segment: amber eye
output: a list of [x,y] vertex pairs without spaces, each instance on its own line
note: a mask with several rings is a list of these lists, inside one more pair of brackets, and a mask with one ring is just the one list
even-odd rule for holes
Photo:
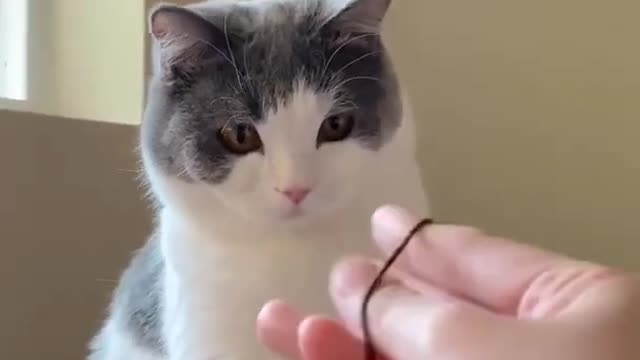
[[349,113],[339,114],[330,116],[325,119],[322,124],[319,131],[317,140],[319,144],[326,142],[335,142],[343,140],[349,136],[353,129],[355,121],[353,114]]
[[263,146],[259,135],[256,129],[252,124],[245,122],[233,122],[228,124],[220,130],[219,135],[224,146],[230,151],[237,154],[246,154],[258,150]]

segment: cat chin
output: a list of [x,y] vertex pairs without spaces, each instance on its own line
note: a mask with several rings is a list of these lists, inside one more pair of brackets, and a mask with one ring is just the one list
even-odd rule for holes
[[265,209],[261,211],[257,211],[254,209],[250,211],[240,211],[239,214],[247,220],[262,227],[282,229],[293,228],[301,228],[313,225],[316,221],[325,217],[332,212],[332,209],[323,209],[300,206],[282,206],[278,207],[274,206],[270,210]]

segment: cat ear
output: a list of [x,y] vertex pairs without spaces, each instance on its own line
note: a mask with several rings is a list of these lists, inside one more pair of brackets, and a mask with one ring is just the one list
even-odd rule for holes
[[352,33],[378,33],[380,29],[383,20],[391,4],[391,0],[351,0],[349,3],[331,22],[340,29],[341,32]]
[[149,24],[151,35],[153,36],[156,48],[156,64],[163,75],[171,80],[182,77],[194,75],[206,60],[211,57],[229,55],[217,49],[228,49],[224,32],[198,14],[186,8],[173,5],[159,5],[153,9],[149,18]]

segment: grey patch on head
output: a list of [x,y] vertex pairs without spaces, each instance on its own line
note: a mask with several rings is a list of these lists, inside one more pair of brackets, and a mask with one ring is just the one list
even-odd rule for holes
[[[340,109],[348,108],[355,111],[356,122],[351,138],[369,150],[377,150],[391,138],[401,122],[402,108],[397,79],[379,32],[380,23],[389,5],[390,0],[354,0],[347,8],[337,12],[328,8],[329,2],[319,0],[291,1],[255,4],[251,2],[207,2],[183,8],[179,7],[159,8],[155,11],[173,11],[172,16],[185,17],[182,22],[190,24],[188,30],[200,37],[198,41],[179,43],[186,38],[179,36],[160,44],[154,56],[161,64],[151,83],[142,129],[142,149],[158,169],[167,175],[178,176],[188,181],[224,182],[239,156],[226,150],[218,138],[219,130],[230,121],[244,121],[258,123],[266,121],[264,114],[289,101],[296,85],[302,81],[319,91],[334,94]],[[171,51],[183,51],[182,56],[177,56]],[[180,59],[170,63],[167,59]]]
[[124,332],[130,335],[137,345],[159,355],[166,354],[165,343],[162,333],[162,302],[163,284],[162,280],[165,267],[161,253],[158,239],[154,236],[135,254],[130,264],[123,274],[115,291],[113,301],[111,305],[111,315],[115,324]]

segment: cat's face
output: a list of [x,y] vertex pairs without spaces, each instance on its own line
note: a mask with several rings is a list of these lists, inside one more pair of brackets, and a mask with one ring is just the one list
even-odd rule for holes
[[198,201],[224,207],[248,218],[266,222],[308,219],[331,211],[351,201],[380,164],[376,162],[376,155],[393,135],[400,122],[400,101],[395,77],[379,35],[378,26],[388,7],[388,0],[352,0],[335,9],[335,1],[260,0],[232,5],[218,5],[214,2],[188,8],[165,6],[156,9],[151,17],[151,29],[156,41],[156,70],[143,127],[142,148],[152,184],[157,185],[174,201]]

